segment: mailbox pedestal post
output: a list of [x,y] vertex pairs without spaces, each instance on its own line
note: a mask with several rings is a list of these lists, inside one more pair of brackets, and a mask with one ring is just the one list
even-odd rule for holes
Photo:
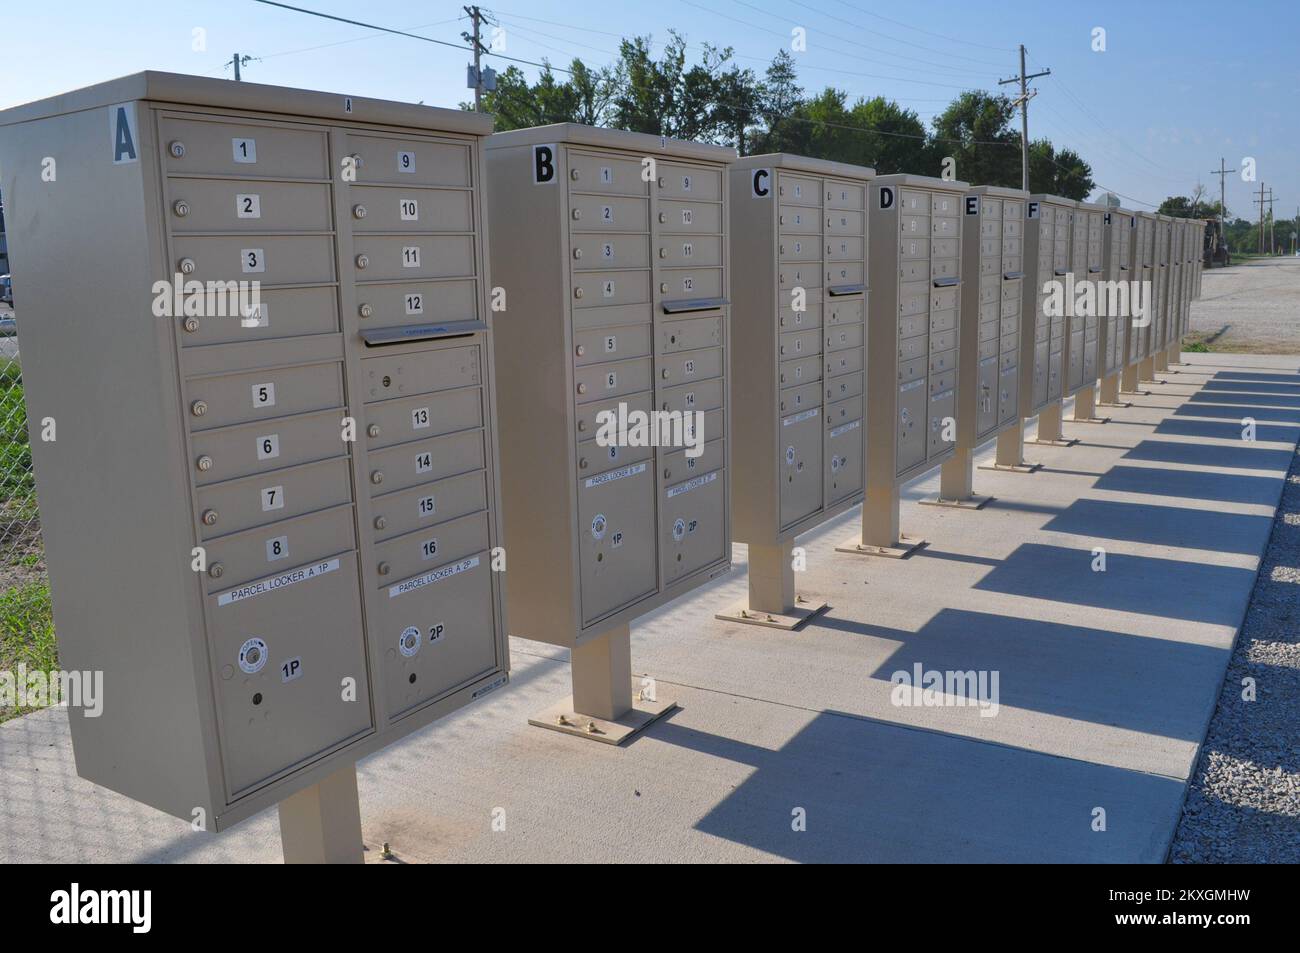
[[828,608],[828,604],[820,600],[808,600],[796,593],[793,540],[787,540],[773,545],[750,543],[748,547],[748,603],[716,614],[716,618],[726,621],[790,630],[794,630],[813,616]]
[[289,864],[363,864],[363,850],[356,771],[355,763],[347,763],[315,784],[297,792],[280,802],[278,810],[284,863]]

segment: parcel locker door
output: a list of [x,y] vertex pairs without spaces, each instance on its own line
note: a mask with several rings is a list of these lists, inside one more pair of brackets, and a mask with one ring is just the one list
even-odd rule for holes
[[582,615],[584,627],[636,600],[654,592],[657,588],[654,467],[650,461],[642,461],[579,480],[578,488],[578,534],[580,554]]
[[928,396],[925,377],[900,385],[898,399],[896,472],[901,473],[924,460],[926,451],[926,405]]
[[983,436],[995,427],[998,421],[999,404],[998,393],[998,373],[999,361],[996,355],[980,361],[977,371],[976,414],[976,434]]
[[[208,597],[211,643],[226,782],[232,798],[372,728],[367,667],[363,642],[357,564],[353,552],[287,567],[284,571],[233,590],[215,592]],[[340,688],[346,678],[356,683],[356,700],[346,700]]]
[[[827,507],[847,498],[861,494],[863,487],[863,469],[864,461],[862,417],[842,423],[835,423],[827,430],[825,443],[826,491]],[[861,413],[859,397],[857,411]]]
[[[660,542],[665,587],[708,565],[718,562],[727,557],[730,545],[725,533],[725,469],[719,468],[666,486],[660,500],[662,519]],[[714,461],[723,454],[723,440],[716,440],[706,447],[705,456]]]
[[1018,393],[1019,380],[1020,376],[1018,367],[1014,366],[1001,371],[999,375],[997,392],[999,423],[1008,424],[1019,420]]
[[780,526],[784,528],[819,510],[822,505],[823,484],[821,463],[823,454],[822,442],[823,420],[820,407],[815,407],[782,418],[779,432]]

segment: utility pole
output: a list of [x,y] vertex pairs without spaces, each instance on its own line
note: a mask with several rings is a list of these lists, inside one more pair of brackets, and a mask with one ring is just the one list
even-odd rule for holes
[[232,60],[223,65],[227,67],[233,66],[234,76],[235,81],[241,81],[241,65],[246,66],[255,58],[246,54],[242,56],[236,52],[233,56]]
[[1221,156],[1220,170],[1211,170],[1211,174],[1215,174],[1219,176],[1221,181],[1221,216],[1220,216],[1221,228],[1226,222],[1226,188],[1225,183],[1227,172],[1236,170],[1228,170],[1224,160]]
[[1252,200],[1260,206],[1259,234],[1258,245],[1258,253],[1263,255],[1265,246],[1265,205],[1269,205],[1269,215],[1270,221],[1272,216],[1273,190],[1269,189],[1267,198],[1265,198],[1264,182],[1261,181],[1260,190],[1260,198]]
[[1029,191],[1029,147],[1027,109],[1028,100],[1037,94],[1037,90],[1030,91],[1027,86],[1029,80],[1050,74],[1050,68],[1045,68],[1042,72],[1026,75],[1026,50],[1022,43],[1019,47],[1020,68],[1019,76],[999,81],[999,85],[1019,82],[1020,96],[1011,104],[1020,106],[1022,125],[1022,189]]
[[[470,83],[475,91],[475,111],[482,112],[482,94],[485,89],[495,89],[494,73],[491,81],[485,85],[485,76],[481,64],[481,54],[491,52],[481,41],[481,26],[483,22],[493,23],[477,6],[467,6],[462,8],[473,22],[473,33],[462,32],[462,36],[471,46],[474,58]],[[487,73],[492,74],[490,68]]]

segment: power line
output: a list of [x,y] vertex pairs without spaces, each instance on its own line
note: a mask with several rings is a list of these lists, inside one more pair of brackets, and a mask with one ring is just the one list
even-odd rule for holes
[[999,47],[968,40],[950,37],[945,35],[922,29],[859,7],[841,0],[836,0],[843,5],[858,12],[923,34],[932,36],[952,42],[991,50],[1004,53],[1009,52],[1015,52],[1014,48]]
[[1037,90],[1030,91],[1027,85],[1029,80],[1051,74],[1050,67],[1034,74],[1026,75],[1026,49],[1022,43],[1019,47],[1019,59],[1020,65],[1019,76],[998,81],[1000,86],[1015,82],[1019,83],[1020,95],[1012,104],[1020,106],[1022,125],[1021,147],[1022,151],[1022,188],[1027,191],[1029,187],[1029,143],[1027,110],[1028,100],[1037,94]]

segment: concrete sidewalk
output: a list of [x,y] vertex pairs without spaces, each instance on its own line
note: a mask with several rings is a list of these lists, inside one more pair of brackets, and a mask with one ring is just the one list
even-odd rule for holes
[[[682,708],[625,748],[615,749],[528,726],[525,719],[568,693],[567,652],[515,638],[510,687],[360,763],[362,814],[367,844],[387,842],[406,861],[1163,861],[1247,603],[1300,429],[1300,357],[1194,354],[1127,409],[1108,408],[1108,425],[1065,424],[1082,443],[1070,448],[1026,447],[1045,467],[1033,476],[977,471],[976,489],[997,499],[978,513],[916,505],[937,488],[937,473],[905,489],[904,532],[929,539],[929,546],[905,561],[835,554],[834,547],[856,531],[857,510],[800,539],[809,556],[802,589],[831,603],[830,611],[799,633],[730,625],[712,614],[746,596],[744,546],[730,575],[633,626],[633,664]],[[63,711],[51,709],[0,725],[0,861],[279,861],[277,816],[268,811],[224,835],[205,834],[76,778]],[[891,674],[919,663],[927,670],[992,670],[999,674],[1000,708],[991,718],[970,707],[900,707],[891,703]],[[1256,441],[1242,442],[1242,417],[1256,419]],[[1105,549],[1106,571],[1092,571],[1097,547]],[[796,810],[806,812],[806,831],[791,830]],[[1104,810],[1105,831],[1093,830],[1097,808]]]

